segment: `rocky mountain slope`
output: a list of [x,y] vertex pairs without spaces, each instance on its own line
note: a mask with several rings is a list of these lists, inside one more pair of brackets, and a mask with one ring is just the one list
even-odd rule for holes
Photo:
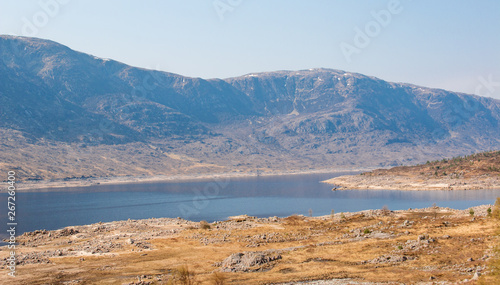
[[55,42],[33,38],[0,36],[0,170],[16,168],[22,179],[68,178],[72,177],[177,174],[193,173],[306,170],[310,169],[376,167],[416,163],[440,157],[500,148],[500,100],[399,83],[390,83],[377,78],[338,70],[322,69],[260,73],[222,80],[193,78],[170,73],[132,67],[112,60],[99,58],[72,50]]

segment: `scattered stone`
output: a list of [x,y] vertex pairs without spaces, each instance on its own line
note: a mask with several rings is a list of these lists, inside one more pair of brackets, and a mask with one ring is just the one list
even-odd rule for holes
[[398,255],[383,255],[371,260],[366,262],[377,264],[384,263],[400,263],[409,260],[413,260],[416,258],[412,256]]
[[418,238],[419,241],[422,241],[428,239],[429,236],[425,234],[421,235],[419,235]]
[[387,233],[378,232],[376,233],[372,233],[368,236],[371,238],[383,239],[387,239],[391,238],[391,235]]
[[[252,252],[236,253],[231,255],[222,261],[221,266],[221,271],[226,272],[250,272],[259,271],[263,269],[267,265],[273,261],[278,260],[282,258],[281,254],[274,252],[269,252],[262,251],[258,252]],[[272,269],[269,265],[267,269]]]
[[403,222],[403,226],[410,226],[414,224],[414,222],[412,221],[406,220]]
[[64,229],[59,232],[59,236],[68,236],[73,235],[79,233],[79,231],[74,229],[75,228],[66,228]]
[[[281,225],[271,224],[275,222],[286,222],[287,218],[264,218],[244,217],[235,221],[214,222],[211,231],[201,232],[195,229],[198,223],[177,219],[159,219],[128,221],[121,221],[83,226],[76,226],[54,231],[41,230],[23,234],[19,240],[25,250],[19,256],[19,264],[32,264],[59,263],[59,257],[71,256],[76,260],[92,263],[94,258],[86,261],[81,255],[99,254],[114,255],[114,249],[123,248],[128,251],[133,250],[136,255],[145,256],[152,245],[148,241],[168,236],[183,239],[192,239],[203,244],[219,244],[224,247],[224,243],[237,242],[244,246],[272,248],[277,249],[236,253],[215,264],[218,270],[225,272],[243,272],[266,271],[283,262],[279,261],[284,250],[311,249],[314,254],[311,258],[300,260],[310,262],[332,262],[330,256],[316,257],[323,245],[348,243],[380,238],[398,239],[389,243],[391,248],[376,255],[385,254],[372,260],[356,261],[356,265],[369,264],[374,267],[404,266],[405,262],[432,254],[439,255],[445,254],[444,239],[451,239],[450,235],[442,235],[451,231],[442,225],[464,226],[470,218],[468,212],[460,210],[445,210],[453,212],[445,217],[448,221],[434,221],[431,227],[421,227],[426,224],[419,220],[415,223],[404,218],[416,219],[417,214],[411,216],[397,211],[393,213],[398,219],[381,222],[376,219],[365,219],[379,216],[379,210],[363,211],[363,215],[345,212],[347,218],[357,217],[362,222],[351,225],[332,220],[329,216],[316,225],[313,219],[300,220],[300,226],[304,226],[304,231],[282,231]],[[444,264],[432,266],[418,267],[422,270],[431,274],[445,267],[449,270],[475,280],[483,273],[488,273],[484,260],[489,259],[488,251],[469,254],[477,257],[477,262],[471,263],[475,259],[469,258],[467,263],[448,265]],[[446,242],[448,247],[459,243],[461,248],[469,245],[470,249],[477,247],[483,248],[490,239],[486,237],[481,240],[482,233],[468,233],[466,237],[454,236],[452,240]],[[332,234],[332,238],[316,243],[307,241],[313,236],[325,233]],[[296,242],[301,246],[283,249],[281,243]],[[246,233],[234,229],[258,228],[263,224],[264,228]],[[412,234],[412,239],[404,243],[400,238]],[[418,234],[431,229],[434,237],[430,238],[428,234]],[[476,210],[478,221],[483,219],[480,213],[487,211]],[[54,246],[51,251],[43,251],[47,245]],[[426,212],[426,209],[416,209],[415,213]],[[442,277],[431,276],[430,280],[440,279],[440,283]],[[371,232],[364,234],[365,228]],[[34,252],[28,252],[30,246]],[[165,276],[164,280],[171,281]]]
[[477,272],[475,272],[472,278],[472,280],[476,280],[480,278],[479,277],[481,276],[481,273]]

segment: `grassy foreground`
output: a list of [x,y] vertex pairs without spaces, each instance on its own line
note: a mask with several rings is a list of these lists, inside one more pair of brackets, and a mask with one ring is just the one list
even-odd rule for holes
[[[18,260],[16,284],[289,284],[302,281],[325,280],[314,284],[391,284],[395,282],[413,283],[438,282],[448,284],[466,283],[489,282],[498,276],[498,260],[493,258],[493,248],[497,241],[496,233],[498,210],[489,213],[490,206],[485,205],[466,210],[457,210],[435,207],[402,211],[372,210],[354,213],[341,213],[320,217],[293,216],[286,218],[257,218],[242,216],[218,223],[194,222],[178,219],[156,219],[123,221],[71,227],[55,231],[37,231],[19,236]],[[12,280],[3,266],[0,283],[9,284]],[[7,249],[2,247],[0,259],[8,257]]]

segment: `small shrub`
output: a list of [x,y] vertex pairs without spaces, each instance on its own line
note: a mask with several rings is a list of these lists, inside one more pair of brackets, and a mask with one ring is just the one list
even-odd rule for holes
[[382,208],[382,212],[384,215],[388,215],[390,212],[390,211],[387,205],[384,205]]
[[217,285],[224,285],[227,278],[226,277],[223,273],[217,272],[215,272],[211,275],[210,280],[210,284]]
[[364,234],[370,234],[371,232],[369,229],[365,229],[364,232]]
[[177,281],[178,279],[178,283],[184,285],[193,285],[197,283],[197,282],[194,281],[194,273],[190,272],[188,267],[186,266],[179,266],[174,272],[174,277]]
[[437,203],[433,203],[432,207],[433,209],[432,211],[434,215],[434,219],[438,218],[437,217],[438,208],[436,204]]
[[346,219],[346,215],[345,217],[344,213],[340,213],[342,214],[340,216],[341,220],[345,220]]
[[[500,256],[500,246],[497,242],[493,249],[493,253],[494,257],[490,259],[488,263],[488,267],[491,273],[487,275],[482,275],[479,280],[478,284],[482,285],[485,284],[500,284],[500,258],[497,256]],[[500,198],[497,198],[495,204],[495,205],[491,211],[494,219],[500,219]],[[497,237],[499,232],[499,228],[497,226]],[[488,214],[489,214],[491,208],[488,208]]]
[[497,219],[500,219],[500,197],[498,198],[497,198],[494,206],[492,212],[492,216]]
[[471,208],[469,212],[470,215],[473,216],[474,216],[474,210]]
[[203,229],[209,229],[211,228],[210,224],[206,221],[202,220],[201,222],[200,220],[200,228]]
[[490,206],[487,210],[487,216],[490,217],[492,216],[492,210]]
[[400,250],[404,249],[403,248],[403,246],[402,245],[398,245],[397,249],[398,248]]
[[304,218],[301,216],[294,214],[294,215],[284,218],[285,223],[288,225],[297,225],[301,222],[302,222]]

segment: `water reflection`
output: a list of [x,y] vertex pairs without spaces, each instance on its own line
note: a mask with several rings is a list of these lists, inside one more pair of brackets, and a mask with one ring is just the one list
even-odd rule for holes
[[[379,209],[386,205],[392,210],[427,207],[435,203],[439,206],[462,209],[481,204],[492,204],[500,194],[500,189],[492,190],[458,191],[406,191],[384,190],[361,190],[331,191],[332,186],[318,182],[341,174],[314,174],[304,175],[243,178],[226,180],[222,179],[214,181],[195,181],[179,183],[162,183],[111,185],[98,185],[98,186],[26,192],[17,192],[17,203],[18,233],[40,229],[55,229],[67,226],[129,219],[141,219],[155,217],[181,217],[193,220],[222,220],[232,215],[247,214],[260,217],[279,216],[286,216],[294,214],[308,214],[308,210],[312,209],[314,215],[328,215],[332,209],[336,212],[356,211],[370,209]],[[7,209],[0,211],[1,233],[5,233]],[[0,204],[6,205],[7,193],[0,193]]]

